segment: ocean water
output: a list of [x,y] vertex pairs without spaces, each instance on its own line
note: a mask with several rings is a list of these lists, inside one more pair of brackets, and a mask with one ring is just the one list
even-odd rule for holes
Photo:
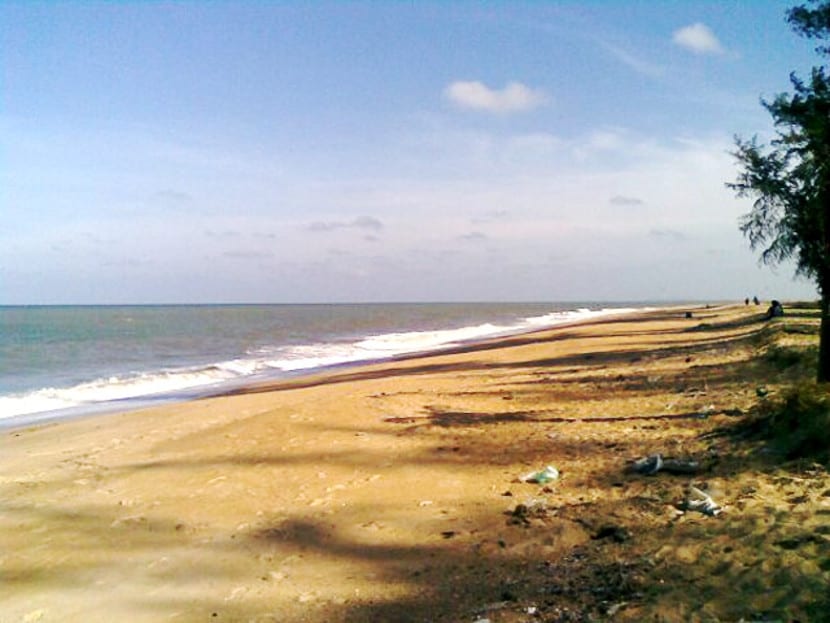
[[160,306],[0,306],[0,427],[103,411],[128,409],[155,402],[187,399],[258,380],[312,372],[325,367],[392,358],[399,355],[437,350],[491,337],[519,333],[582,319],[645,308],[646,304],[625,305],[532,303],[460,304],[228,305]]

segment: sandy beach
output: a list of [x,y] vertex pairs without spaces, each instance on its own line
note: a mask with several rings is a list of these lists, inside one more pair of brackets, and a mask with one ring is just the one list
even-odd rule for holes
[[[280,621],[642,621],[827,620],[830,573],[830,477],[823,465],[787,461],[739,430],[748,412],[760,399],[805,373],[796,366],[780,369],[766,354],[772,344],[801,348],[816,343],[816,319],[809,313],[764,322],[760,308],[736,306],[663,310],[567,326],[444,352],[247,388],[235,394],[145,410],[5,431],[0,436],[0,621]],[[631,462],[655,454],[698,465],[693,473],[635,473]],[[723,510],[713,515],[680,508],[692,482]],[[560,477],[540,485],[518,479],[551,464]]]

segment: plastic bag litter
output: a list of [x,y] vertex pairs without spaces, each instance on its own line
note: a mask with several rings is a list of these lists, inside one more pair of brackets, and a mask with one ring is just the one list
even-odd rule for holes
[[679,506],[681,510],[691,510],[703,513],[709,516],[716,516],[723,512],[723,509],[706,493],[692,485],[689,488],[689,496]]
[[645,475],[653,475],[660,471],[663,471],[674,474],[694,474],[701,470],[700,465],[697,461],[692,460],[670,459],[665,459],[659,454],[655,454],[640,459],[634,462],[631,468],[634,472]]
[[549,465],[540,471],[531,472],[519,478],[521,482],[544,484],[550,482],[559,478],[559,471],[554,467]]
[[641,474],[650,475],[657,473],[663,467],[663,460],[661,454],[657,454],[642,458],[634,462],[632,469],[636,472]]

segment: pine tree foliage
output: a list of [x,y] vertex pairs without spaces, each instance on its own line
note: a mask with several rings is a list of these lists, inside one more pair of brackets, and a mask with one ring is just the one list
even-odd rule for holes
[[[756,136],[749,140],[737,138],[735,156],[741,170],[736,181],[727,185],[739,196],[755,199],[751,211],[742,217],[740,227],[754,250],[761,249],[761,261],[772,265],[791,259],[796,261],[797,273],[814,280],[822,297],[822,317],[818,380],[830,383],[830,80],[823,66],[813,67],[808,81],[802,80],[794,73],[790,75],[793,92],[779,94],[771,101],[762,100],[762,104],[772,117],[777,134],[768,146],[760,143]],[[787,20],[795,32],[809,38],[824,40],[830,39],[830,0],[795,7],[787,12]],[[830,46],[818,46],[819,54],[830,55]]]

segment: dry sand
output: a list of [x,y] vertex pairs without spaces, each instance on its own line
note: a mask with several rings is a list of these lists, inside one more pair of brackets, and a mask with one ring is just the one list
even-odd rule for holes
[[[771,340],[815,341],[814,335],[773,333],[754,308],[697,309],[690,320],[678,309],[578,325],[488,343],[456,352],[340,371],[180,405],[2,432],[0,436],[0,621],[493,621],[663,620],[668,621],[827,620],[830,573],[830,477],[821,465],[787,463],[759,443],[735,433],[761,384],[773,394],[798,371],[778,371],[763,355]],[[701,462],[701,474],[644,476],[625,471],[631,460],[657,453]],[[676,509],[692,480],[708,490],[725,511],[716,517]],[[550,464],[560,469],[561,477],[545,486],[516,481],[518,476]],[[813,326],[810,314],[778,321]]]

